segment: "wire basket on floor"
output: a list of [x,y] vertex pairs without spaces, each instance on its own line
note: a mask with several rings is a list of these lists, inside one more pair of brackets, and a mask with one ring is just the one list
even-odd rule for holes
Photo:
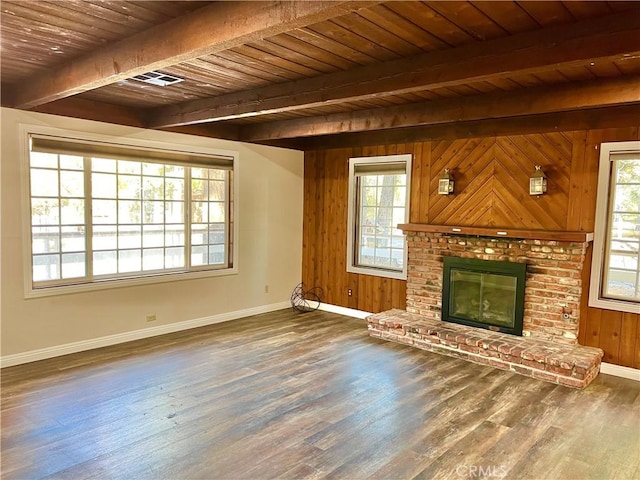
[[303,313],[314,311],[318,309],[321,303],[321,297],[323,292],[321,287],[317,286],[305,291],[304,289],[304,285],[301,281],[294,289],[291,296],[291,304],[293,311]]

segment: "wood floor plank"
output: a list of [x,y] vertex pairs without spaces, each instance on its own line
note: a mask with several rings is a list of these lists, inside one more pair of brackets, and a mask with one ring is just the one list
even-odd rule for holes
[[1,473],[3,479],[302,479],[477,478],[497,475],[501,478],[634,478],[640,469],[640,383],[601,374],[586,390],[577,390],[371,338],[362,320],[319,311],[305,314],[284,310],[219,324],[4,369],[2,373],[1,408]]

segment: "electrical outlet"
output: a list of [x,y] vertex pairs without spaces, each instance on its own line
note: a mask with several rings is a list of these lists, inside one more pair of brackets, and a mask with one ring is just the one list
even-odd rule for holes
[[146,316],[146,320],[147,322],[151,322],[156,321],[156,314],[147,314]]
[[352,293],[352,289],[348,289],[348,296],[352,296],[353,292]]

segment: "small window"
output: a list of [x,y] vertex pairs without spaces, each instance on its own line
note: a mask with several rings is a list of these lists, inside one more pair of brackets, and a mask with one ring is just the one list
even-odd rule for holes
[[590,289],[589,306],[636,313],[640,313],[640,142],[618,142],[616,143],[603,143],[601,147],[593,259]]
[[197,272],[232,270],[234,261],[233,248],[233,180],[234,156],[198,153],[70,138],[30,132],[28,154],[30,251],[28,292],[53,292],[62,288],[105,285],[118,281]]
[[411,154],[374,157],[351,158],[349,163],[348,222],[347,255],[347,271],[352,272],[401,279],[406,279],[406,242],[402,231],[397,228],[397,224],[406,223],[408,219],[409,185],[411,166]]

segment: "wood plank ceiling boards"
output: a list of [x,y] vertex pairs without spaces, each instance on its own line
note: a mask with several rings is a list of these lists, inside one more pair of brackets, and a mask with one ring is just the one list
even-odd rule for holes
[[[6,0],[1,3],[2,79],[2,105],[94,119],[98,109],[106,121],[155,128],[164,128],[260,143],[288,144],[302,148],[327,135],[356,135],[372,131],[388,131],[419,126],[428,130],[463,122],[496,122],[528,116],[587,111],[615,115],[619,109],[640,104],[640,5],[634,2],[416,2],[338,1],[316,2],[221,2],[45,1],[26,2]],[[158,71],[185,79],[169,87],[150,85],[130,78],[151,71]]]

